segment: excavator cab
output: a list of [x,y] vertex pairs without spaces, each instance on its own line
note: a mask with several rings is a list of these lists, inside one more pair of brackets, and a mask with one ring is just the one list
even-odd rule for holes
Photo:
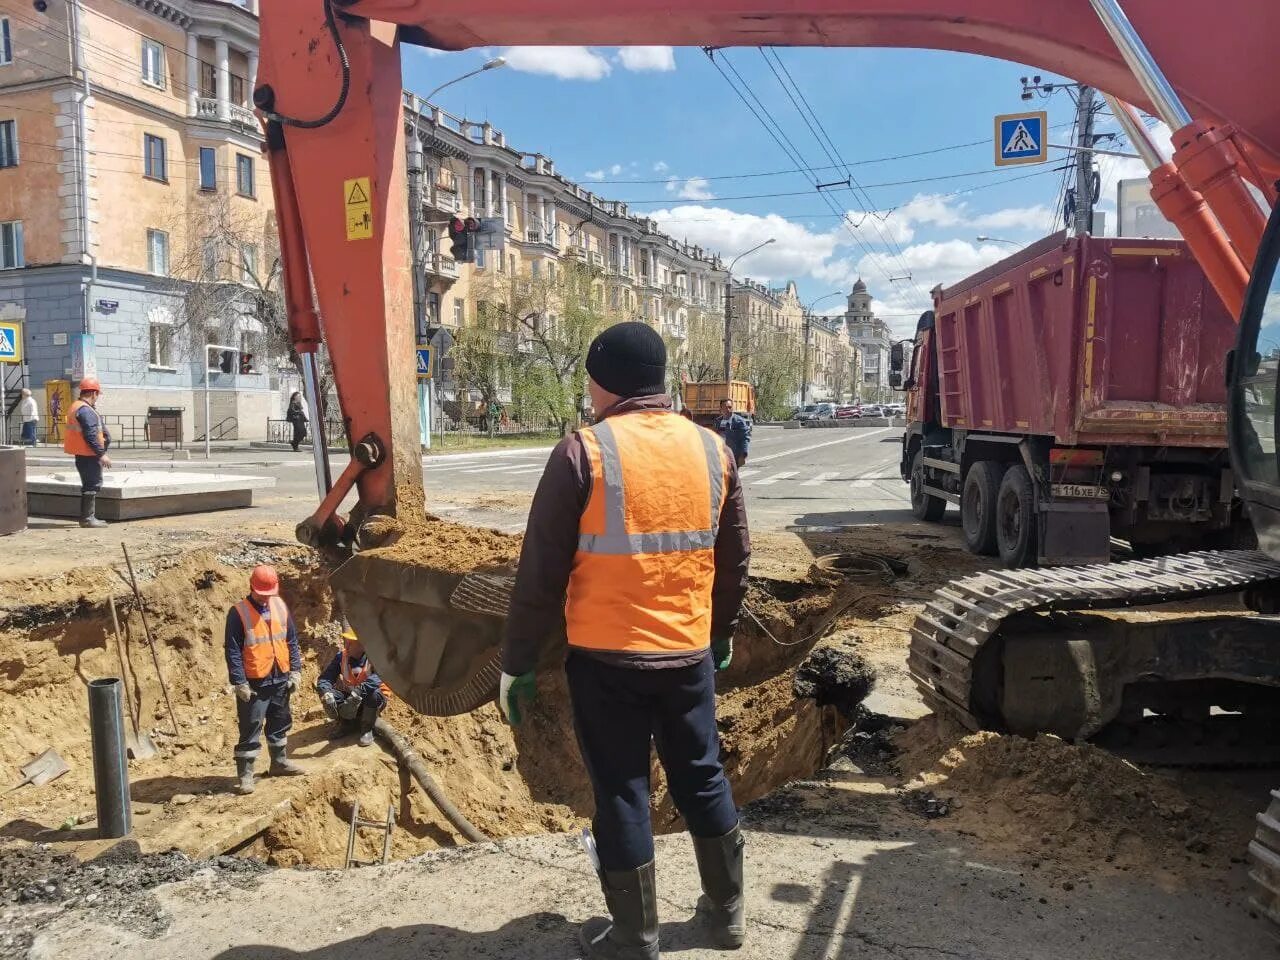
[[1280,557],[1280,410],[1277,405],[1280,376],[1280,204],[1272,211],[1252,273],[1241,317],[1237,343],[1228,367],[1230,449],[1238,486],[1247,503],[1261,549],[1273,557]]

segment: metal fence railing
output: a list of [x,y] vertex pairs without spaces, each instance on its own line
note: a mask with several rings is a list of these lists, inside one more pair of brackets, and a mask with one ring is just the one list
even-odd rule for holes
[[483,415],[454,418],[446,415],[443,419],[443,428],[446,433],[473,435],[518,436],[534,435],[546,433],[558,433],[559,424],[545,418],[528,418],[517,419],[499,416],[493,423],[488,415]]
[[[181,416],[123,415],[105,414],[102,419],[111,437],[112,449],[178,448],[183,447],[182,425]],[[61,442],[61,433],[57,440],[47,442]]]
[[[267,442],[291,444],[293,440],[293,423],[283,419],[267,419]],[[326,419],[324,423],[326,439],[330,447],[343,448],[348,446],[344,421],[336,419]],[[310,443],[311,439],[309,426],[303,442]]]

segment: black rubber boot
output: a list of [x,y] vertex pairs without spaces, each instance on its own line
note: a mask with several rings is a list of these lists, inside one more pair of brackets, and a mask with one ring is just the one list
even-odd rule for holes
[[362,707],[358,720],[360,735],[357,744],[362,747],[372,746],[374,742],[374,728],[378,715],[377,708],[371,704],[367,704]]
[[578,934],[585,960],[656,960],[659,956],[655,864],[651,861],[637,869],[626,871],[600,871],[601,886],[611,918],[594,918],[584,923]]
[[255,788],[254,767],[254,760],[237,758],[236,763],[238,781],[236,787],[236,792],[242,795],[248,795],[253,793]]
[[692,838],[703,892],[697,904],[698,914],[711,931],[714,945],[724,949],[738,949],[743,945],[746,935],[743,872],[744,850],[745,842],[739,826],[735,826],[733,830],[719,838]]
[[86,528],[98,528],[107,526],[106,522],[95,518],[97,492],[82,492],[80,503],[80,526]]
[[304,769],[287,757],[287,747],[270,747],[270,758],[269,774],[273,776],[293,776],[305,773]]

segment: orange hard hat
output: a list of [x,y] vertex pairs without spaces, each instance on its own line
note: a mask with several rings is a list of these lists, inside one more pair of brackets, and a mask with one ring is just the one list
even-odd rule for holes
[[250,577],[250,588],[252,592],[260,596],[277,596],[279,592],[279,578],[275,567],[267,564],[261,564],[253,568]]
[[101,387],[97,377],[87,376],[79,382],[79,392],[82,393],[89,391],[99,393],[101,392]]

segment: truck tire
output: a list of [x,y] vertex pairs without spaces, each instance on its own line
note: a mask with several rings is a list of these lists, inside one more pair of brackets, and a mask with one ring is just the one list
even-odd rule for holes
[[919,520],[933,522],[940,520],[944,513],[947,501],[924,492],[923,456],[922,451],[917,450],[913,457],[910,479],[910,495],[913,515]]
[[1028,471],[1019,463],[1009,468],[1000,483],[995,512],[998,554],[1003,565],[1007,568],[1014,569],[1036,565],[1036,534],[1034,489]]
[[1002,465],[993,461],[980,461],[970,466],[963,483],[960,508],[963,537],[967,550],[978,555],[995,555],[997,551],[996,518],[996,503],[1000,488],[1003,470]]

